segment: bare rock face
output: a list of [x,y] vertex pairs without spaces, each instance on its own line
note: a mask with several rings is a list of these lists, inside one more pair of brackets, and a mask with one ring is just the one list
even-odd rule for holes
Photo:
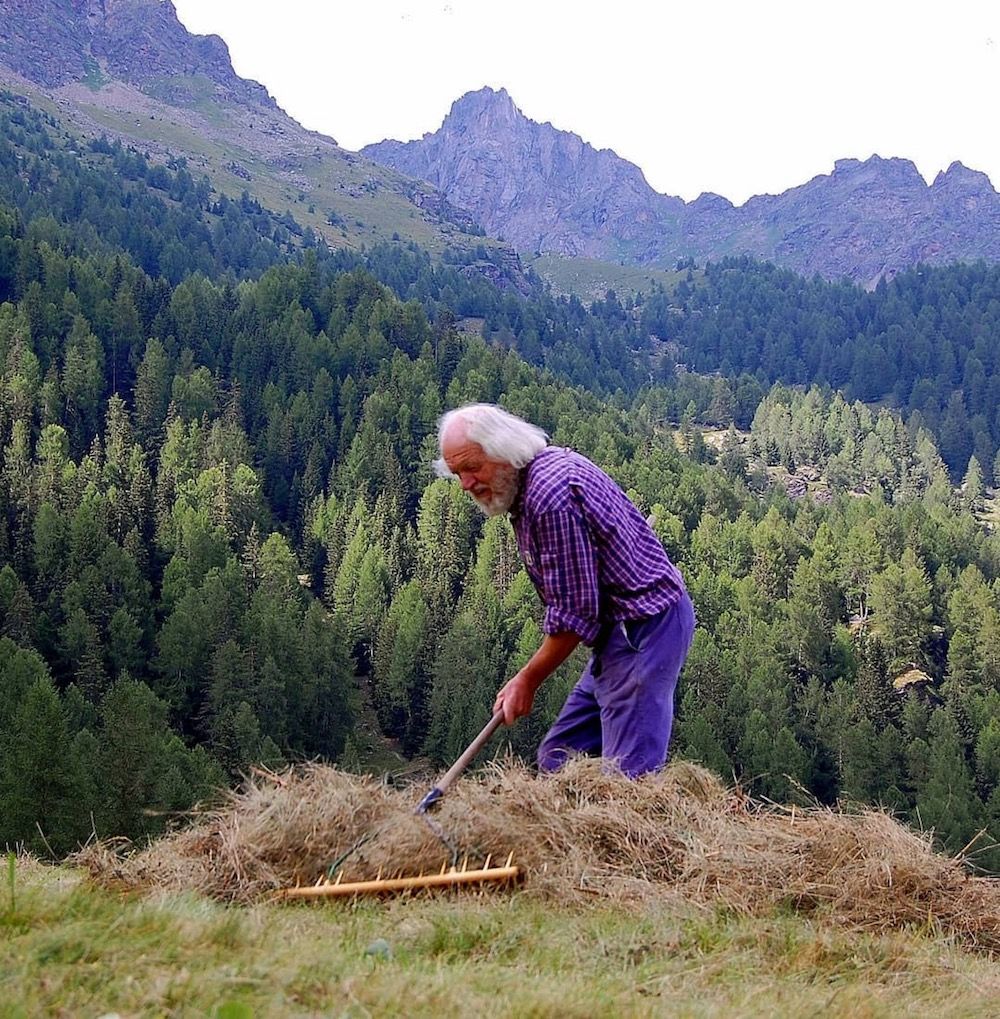
[[0,61],[38,85],[54,88],[101,74],[102,67],[111,75],[141,88],[155,87],[161,97],[182,104],[207,88],[241,103],[275,108],[275,104],[263,86],[235,75],[226,44],[217,36],[194,36],[183,27],[170,0],[0,0]]
[[757,196],[738,208],[719,195],[704,194],[691,203],[653,191],[638,168],[609,150],[596,151],[576,135],[525,119],[505,90],[482,89],[458,99],[439,130],[409,144],[386,140],[361,150],[368,158],[434,184],[453,203],[466,209],[492,233],[522,249],[670,267],[680,258],[715,259],[737,253],[770,260],[807,275],[852,279],[868,286],[916,262],[940,263],[981,258],[1000,261],[1000,199],[986,176],[955,163],[928,187],[910,160],[898,159],[838,160],[832,171],[778,196]]
[[[116,76],[139,85],[179,76],[183,79],[199,76],[212,82],[217,90],[236,101],[274,107],[274,102],[261,84],[240,78],[232,68],[228,47],[218,35],[198,36],[190,34],[179,21],[171,0],[104,0],[105,16],[101,30],[95,33],[94,48],[107,62],[108,69]],[[183,84],[176,84],[179,93],[174,101],[183,101]],[[101,0],[89,0],[92,5]]]
[[484,89],[459,98],[439,131],[409,144],[387,141],[363,148],[361,155],[432,183],[455,205],[469,210],[490,234],[504,238],[523,250],[555,251],[567,255],[601,257],[618,244],[639,253],[673,207],[684,208],[680,199],[667,199],[651,190],[639,168],[607,150],[596,150],[576,135],[530,121],[521,114],[505,90]]
[[[777,196],[762,196],[750,200],[740,211],[747,224],[782,233],[767,256],[805,274],[817,272],[826,277],[847,276],[868,286],[918,262],[935,264],[974,259],[1000,260],[1000,199],[985,174],[969,171],[956,162],[929,187],[910,160],[873,157],[865,161],[837,160],[833,172]],[[746,236],[747,225],[736,236]]]
[[47,87],[55,87],[83,78],[87,72],[88,45],[80,33],[81,25],[86,26],[86,5],[77,0],[72,0],[70,6],[50,0],[3,0],[0,9],[0,60],[22,76]]

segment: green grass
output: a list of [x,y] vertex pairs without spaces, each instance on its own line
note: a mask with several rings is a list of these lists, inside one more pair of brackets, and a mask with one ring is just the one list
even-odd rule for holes
[[97,92],[103,87],[107,80],[102,73],[97,62],[92,58],[85,58],[84,64],[85,70],[84,84],[92,91]]
[[178,94],[187,96],[182,102],[184,108],[196,111],[210,123],[218,127],[228,126],[232,119],[229,111],[224,104],[218,101],[214,82],[204,74],[178,75],[165,78],[155,78],[145,83],[143,90],[146,94],[169,104],[172,98]]
[[[446,246],[496,242],[462,235],[456,228],[427,221],[413,205],[387,185],[396,177],[391,170],[378,169],[381,183],[374,192],[364,190],[372,170],[368,164],[346,162],[327,150],[317,156],[299,151],[303,164],[301,176],[309,185],[303,189],[253,151],[230,142],[224,142],[190,126],[167,105],[154,118],[120,111],[96,103],[80,103],[80,111],[103,130],[134,140],[137,145],[188,157],[193,174],[205,173],[214,187],[234,199],[246,190],[266,207],[280,214],[290,210],[302,227],[310,227],[335,247],[356,248],[388,240],[395,234],[440,255]],[[202,114],[215,125],[225,125],[229,115],[223,107],[206,97]],[[59,110],[73,132],[86,133],[85,124],[72,122],[73,109]],[[250,172],[250,182],[234,175],[227,167],[234,160]],[[345,224],[344,234],[326,221],[329,212],[334,210]]]
[[681,279],[686,278],[687,273],[627,266],[585,258],[572,258],[555,254],[521,255],[526,267],[532,268],[558,294],[577,294],[584,302],[602,298],[610,288],[621,298],[641,292],[649,294],[658,282],[670,292]]
[[14,908],[6,895],[0,906],[0,1017],[55,1015],[208,1016],[222,1017],[323,1015],[356,1016],[758,1016],[832,1014],[857,1017],[921,1014],[968,1016],[989,1014],[1000,988],[1000,975],[992,964],[920,933],[877,937],[834,930],[790,915],[753,920],[658,905],[569,909],[533,901],[525,892],[302,906],[228,907],[192,896],[125,897],[91,888],[74,871],[18,860]]

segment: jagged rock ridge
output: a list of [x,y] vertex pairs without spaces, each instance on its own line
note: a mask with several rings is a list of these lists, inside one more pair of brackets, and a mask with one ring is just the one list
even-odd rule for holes
[[638,168],[609,150],[596,150],[575,135],[525,118],[505,90],[481,89],[457,100],[439,130],[413,142],[384,141],[361,149],[364,156],[434,184],[452,203],[467,209],[492,233],[504,237],[520,249],[670,267],[681,257],[713,258],[742,253],[774,261],[802,273],[837,278],[845,276],[867,284],[918,262],[939,263],[980,258],[1000,261],[1000,198],[985,175],[955,163],[928,186],[911,161],[900,159],[837,160],[832,172],[776,196],[757,196],[738,208],[718,195],[704,194],[691,203],[653,191]]

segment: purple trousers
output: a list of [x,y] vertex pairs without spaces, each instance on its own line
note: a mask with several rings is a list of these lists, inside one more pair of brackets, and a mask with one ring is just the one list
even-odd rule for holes
[[614,624],[597,645],[578,683],[570,693],[556,721],[539,746],[537,758],[541,771],[557,771],[571,753],[598,756],[613,761],[630,778],[662,768],[666,761],[673,720],[675,687],[694,634],[695,620],[691,599],[685,593],[676,605],[657,617]]

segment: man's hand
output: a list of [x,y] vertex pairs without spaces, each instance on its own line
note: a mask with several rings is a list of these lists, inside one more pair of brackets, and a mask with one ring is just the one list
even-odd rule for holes
[[566,632],[545,635],[542,644],[526,665],[507,682],[498,692],[492,713],[503,710],[505,725],[511,725],[517,719],[530,713],[536,691],[541,684],[569,655],[582,640],[576,633]]
[[523,668],[503,686],[497,695],[493,709],[494,714],[501,710],[504,714],[504,724],[510,725],[519,718],[529,714],[532,707],[537,685],[533,685]]

